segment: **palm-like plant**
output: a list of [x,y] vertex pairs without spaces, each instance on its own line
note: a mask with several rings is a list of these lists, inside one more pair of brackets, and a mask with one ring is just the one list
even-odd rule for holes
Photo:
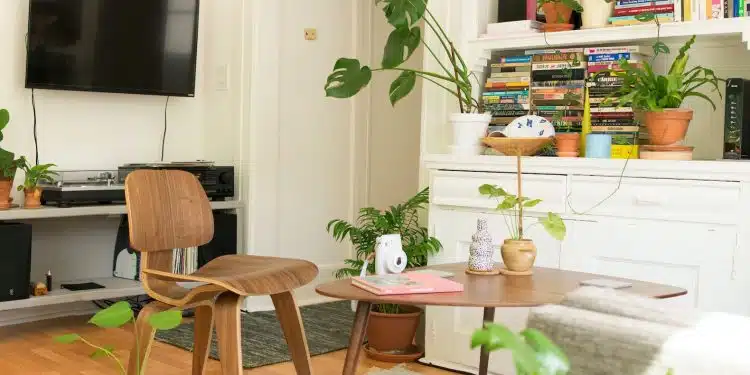
[[[407,268],[426,266],[428,256],[439,252],[442,246],[439,240],[429,235],[427,228],[419,225],[419,213],[429,201],[429,190],[426,188],[402,204],[391,206],[386,210],[382,211],[372,207],[361,208],[356,223],[350,223],[342,219],[331,220],[327,226],[327,231],[332,234],[335,240],[340,241],[348,238],[355,247],[356,258],[344,260],[347,267],[336,270],[335,277],[340,278],[359,275],[366,259],[374,253],[376,240],[379,236],[390,234],[400,234],[402,241],[402,247],[407,256]],[[374,263],[370,262],[368,269],[369,274],[374,272]]]
[[19,167],[23,169],[26,173],[25,179],[23,184],[18,186],[18,191],[29,191],[38,187],[39,183],[46,182],[53,182],[54,180],[53,176],[57,175],[59,173],[49,170],[56,164],[42,164],[31,167],[24,156],[19,159]]

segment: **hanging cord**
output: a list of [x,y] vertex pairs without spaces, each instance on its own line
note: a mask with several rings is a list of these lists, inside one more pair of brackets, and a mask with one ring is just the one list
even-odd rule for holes
[[39,165],[39,149],[37,131],[37,117],[36,110],[35,95],[35,91],[32,87],[31,92],[31,102],[33,117],[33,135],[35,151],[35,165]]
[[164,124],[162,140],[161,144],[160,161],[164,162],[165,146],[166,137],[168,126],[168,107],[170,99],[170,96],[167,96],[165,103],[164,110]]

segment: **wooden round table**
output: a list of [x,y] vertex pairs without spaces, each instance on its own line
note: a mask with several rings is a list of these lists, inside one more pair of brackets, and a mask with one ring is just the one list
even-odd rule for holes
[[[656,298],[668,298],[685,295],[687,290],[665,285],[564,270],[544,268],[535,268],[532,276],[478,276],[465,273],[466,263],[431,266],[426,268],[455,273],[451,279],[464,285],[464,291],[457,293],[443,293],[379,296],[352,285],[348,278],[320,285],[315,289],[321,295],[341,299],[358,301],[356,312],[343,371],[343,375],[355,375],[360,352],[364,340],[370,310],[373,304],[388,303],[435,306],[484,307],[483,322],[494,322],[495,307],[529,307],[560,303],[566,294],[580,287],[582,281],[594,279],[606,279],[626,281],[633,285],[623,290],[640,295]],[[479,367],[479,375],[486,375],[489,353],[482,348]]]

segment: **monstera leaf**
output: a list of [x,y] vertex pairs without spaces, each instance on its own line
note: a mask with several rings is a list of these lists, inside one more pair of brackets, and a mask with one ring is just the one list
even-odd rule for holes
[[401,99],[410,93],[414,87],[416,82],[416,73],[412,71],[404,71],[393,81],[390,87],[389,94],[390,100],[392,105],[394,105]]
[[329,75],[325,86],[326,96],[338,98],[348,98],[355,95],[370,82],[372,76],[372,72],[370,68],[366,66],[362,66],[358,60],[347,58],[340,58],[335,64],[333,72]]
[[413,53],[419,46],[421,39],[421,29],[417,27],[410,28],[406,27],[400,27],[392,31],[385,46],[382,64],[383,68],[392,68],[397,67],[410,58]]
[[378,0],[376,4],[385,4],[383,10],[388,21],[391,25],[397,28],[405,27],[409,27],[416,24],[424,15],[426,10],[427,2],[426,0]]

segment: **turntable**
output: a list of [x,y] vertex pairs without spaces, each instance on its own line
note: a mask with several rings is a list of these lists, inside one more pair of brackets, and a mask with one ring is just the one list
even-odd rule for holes
[[57,179],[51,183],[39,184],[42,189],[42,204],[47,205],[55,205],[59,207],[68,207],[74,205],[121,203],[125,203],[124,185],[119,183],[116,171],[101,171],[91,170],[87,171],[75,170],[58,171]]

